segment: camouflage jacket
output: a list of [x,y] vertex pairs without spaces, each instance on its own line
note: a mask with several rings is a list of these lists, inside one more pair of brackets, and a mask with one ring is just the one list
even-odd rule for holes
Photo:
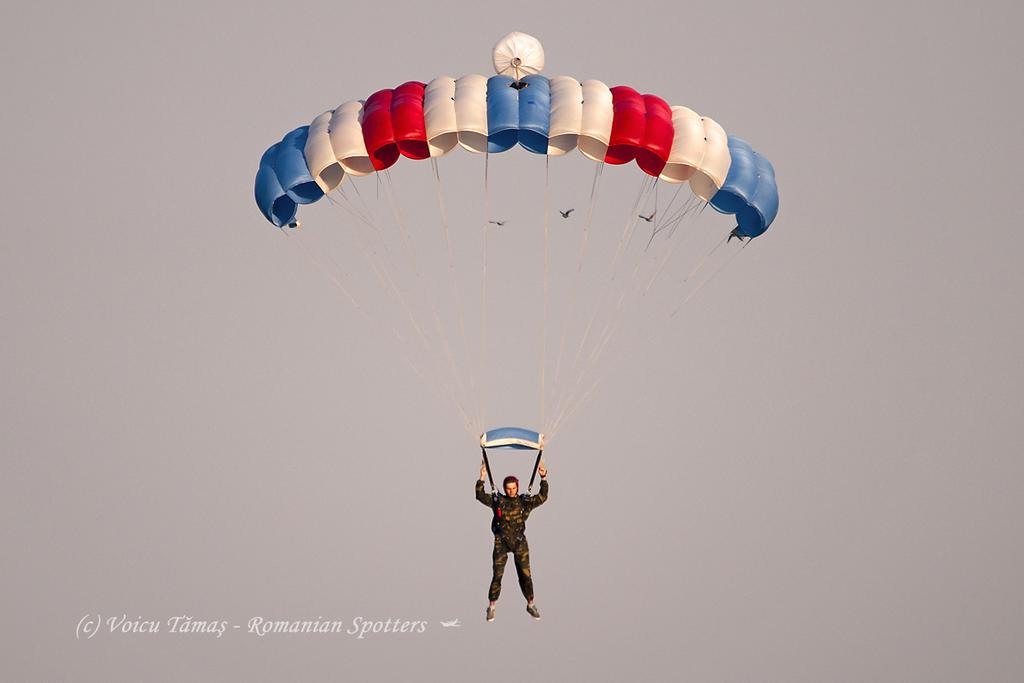
[[505,541],[513,544],[525,538],[525,523],[532,510],[544,503],[547,499],[549,488],[547,480],[542,479],[539,493],[535,495],[521,494],[515,497],[510,497],[503,494],[487,494],[484,489],[484,482],[477,480],[475,489],[476,499],[494,511],[491,527],[494,535],[502,537]]

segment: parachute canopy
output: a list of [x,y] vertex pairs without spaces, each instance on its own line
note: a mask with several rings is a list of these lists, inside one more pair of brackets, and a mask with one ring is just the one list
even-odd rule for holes
[[519,32],[511,32],[497,42],[492,53],[492,60],[495,71],[498,75],[512,76],[518,79],[522,75],[532,75],[540,73],[544,67],[544,50],[539,40],[532,36]]
[[481,434],[480,445],[484,448],[504,448],[523,449],[542,450],[544,446],[544,435],[534,431],[516,427],[504,427],[490,430]]
[[403,156],[415,160],[439,158],[459,146],[478,154],[502,153],[518,145],[535,154],[562,156],[576,148],[590,160],[617,165],[634,162],[644,173],[669,183],[689,183],[692,193],[722,213],[736,215],[737,236],[754,238],[764,233],[778,214],[779,198],[773,166],[746,142],[729,134],[714,120],[683,106],[673,106],[657,95],[641,93],[627,86],[609,87],[597,79],[580,82],[568,76],[544,77],[544,51],[537,39],[514,31],[499,41],[492,52],[496,76],[466,75],[459,78],[441,76],[428,82],[409,81],[391,89],[378,90],[364,100],[350,100],[287,134],[264,153],[255,178],[256,204],[267,219],[279,228],[295,220],[297,205],[313,203],[342,183],[345,175],[359,176],[387,169]]

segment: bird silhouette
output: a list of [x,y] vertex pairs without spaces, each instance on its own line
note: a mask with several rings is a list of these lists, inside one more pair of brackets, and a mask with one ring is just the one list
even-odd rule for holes
[[652,222],[653,219],[656,214],[656,212],[652,212],[649,216],[639,215],[637,217],[641,218],[647,222]]
[[568,218],[570,214],[574,211],[574,207],[564,211],[559,210],[559,212],[563,218]]
[[491,220],[487,222],[491,223],[489,224],[494,224],[498,226],[502,226],[507,222],[505,221],[501,221]]
[[743,236],[738,234],[739,227],[737,226],[729,235],[727,241],[727,245],[734,238],[738,239],[742,243],[744,240]]
[[460,627],[461,625],[458,618],[450,621],[440,621],[441,625],[446,628],[449,627]]

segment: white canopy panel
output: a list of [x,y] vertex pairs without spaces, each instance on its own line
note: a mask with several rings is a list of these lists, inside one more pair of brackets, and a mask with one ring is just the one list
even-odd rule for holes
[[613,122],[613,96],[607,85],[600,81],[592,79],[582,82],[582,112],[578,146],[581,152],[587,157],[598,162],[603,162],[606,154]]
[[667,163],[660,177],[663,180],[673,183],[681,183],[689,180],[704,157],[706,146],[704,138],[704,126],[698,113],[684,106],[671,107],[674,132],[673,142]]
[[369,155],[366,149],[361,126],[361,117],[363,105],[361,101],[349,101],[335,109],[330,124],[330,139],[335,156],[346,173],[356,176],[366,175],[374,171]]
[[475,153],[486,154],[488,129],[487,116],[487,80],[483,75],[472,74],[463,76],[456,81],[455,94],[455,109],[459,143],[466,149]]
[[455,101],[456,97],[456,80],[449,76],[442,76],[432,80],[426,85],[423,105],[426,135],[431,157],[443,156],[458,145],[458,131]]
[[304,152],[309,171],[317,185],[326,193],[330,192],[340,184],[344,177],[344,171],[336,159],[329,135],[330,122],[333,115],[333,111],[326,111],[315,118],[310,125]]
[[728,147],[728,137],[724,129],[715,121],[709,117],[701,117],[706,145],[704,156],[690,180],[691,189],[695,195],[706,201],[710,201],[718,190],[723,185],[731,163],[731,157]]
[[576,79],[566,76],[557,76],[550,79],[550,111],[548,155],[559,156],[567,153],[576,147],[583,120],[583,87]]

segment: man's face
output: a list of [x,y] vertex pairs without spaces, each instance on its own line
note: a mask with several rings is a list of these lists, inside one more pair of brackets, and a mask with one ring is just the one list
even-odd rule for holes
[[505,485],[505,491],[507,496],[511,497],[515,497],[518,492],[518,484],[515,482],[510,482]]

